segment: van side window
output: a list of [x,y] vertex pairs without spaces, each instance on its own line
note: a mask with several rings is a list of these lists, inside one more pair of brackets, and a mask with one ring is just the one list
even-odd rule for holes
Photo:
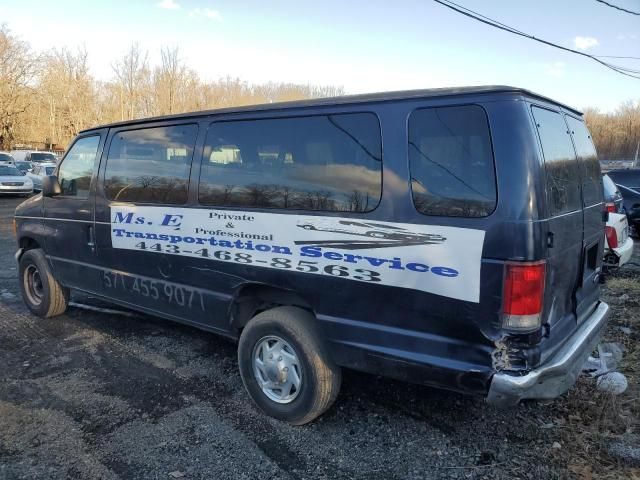
[[199,199],[202,204],[224,206],[245,206],[269,208],[364,212],[373,210],[379,203],[382,188],[381,184],[382,160],[380,127],[377,117],[370,113],[348,113],[286,118],[231,121],[212,123],[206,137],[199,187]]
[[[61,187],[62,195],[69,196],[74,196],[78,198],[88,198],[95,160],[100,140],[100,136],[95,135],[93,136],[81,138],[76,141],[66,155],[58,170],[58,179]],[[38,166],[38,174],[42,168]]]
[[122,131],[117,132],[112,139],[107,158],[105,177],[105,190],[108,198],[115,201],[150,203],[183,204],[187,201],[188,186],[191,164],[198,128],[195,124],[181,125]]
[[496,207],[496,185],[493,154],[487,117],[483,109],[475,105],[431,108],[417,110],[412,113],[409,119],[409,155],[413,201],[417,210],[425,215],[433,215],[463,217],[481,217],[489,215]]
[[582,182],[583,202],[585,207],[601,203],[603,200],[602,194],[603,190],[601,170],[596,151],[590,134],[584,122],[567,116],[566,119],[572,134],[582,174]]
[[556,215],[581,209],[582,205],[580,189],[581,177],[579,168],[567,126],[563,118],[559,113],[537,107],[532,107],[534,117],[541,141],[545,164],[547,192],[550,203],[551,214]]

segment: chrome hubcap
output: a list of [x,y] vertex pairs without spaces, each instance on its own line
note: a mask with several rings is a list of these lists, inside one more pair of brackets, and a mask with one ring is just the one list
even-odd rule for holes
[[275,402],[284,404],[292,402],[300,392],[302,377],[302,371],[301,364],[294,349],[282,338],[275,336],[266,336],[259,340],[254,348],[253,361],[254,374],[259,385],[266,396]]
[[44,294],[44,289],[40,273],[35,265],[29,265],[25,270],[23,279],[24,283],[24,289],[30,302],[35,305],[39,305],[42,301]]

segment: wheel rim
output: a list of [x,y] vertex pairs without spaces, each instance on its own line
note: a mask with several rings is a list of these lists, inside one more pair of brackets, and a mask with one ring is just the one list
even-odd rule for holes
[[38,268],[32,264],[25,269],[23,278],[25,291],[29,301],[34,305],[40,305],[44,296],[44,288]]
[[300,393],[302,382],[302,370],[301,363],[295,351],[288,342],[277,336],[265,336],[256,343],[253,353],[253,368],[255,377],[263,393],[272,401],[283,404],[292,402]]

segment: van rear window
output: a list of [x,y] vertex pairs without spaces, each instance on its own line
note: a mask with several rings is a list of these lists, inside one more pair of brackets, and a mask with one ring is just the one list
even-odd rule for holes
[[550,203],[550,209],[552,216],[578,210],[582,208],[581,193],[581,174],[567,126],[563,118],[559,113],[538,107],[531,107],[539,134],[545,163],[547,195]]
[[409,118],[409,155],[413,201],[418,211],[427,215],[466,217],[483,217],[492,213],[496,205],[496,185],[492,147],[487,117],[483,109],[475,105],[443,107],[416,110]]
[[364,212],[373,210],[378,205],[381,194],[382,167],[381,134],[377,117],[371,113],[352,113],[270,119],[258,119],[212,123],[206,137],[199,187],[199,199],[201,204],[223,206],[247,206],[267,208]]
[[581,121],[567,116],[566,119],[572,134],[577,154],[580,164],[582,179],[583,203],[585,207],[597,204],[603,201],[602,193],[603,189],[601,169],[593,142],[589,132],[585,124]]
[[105,177],[105,187],[107,198],[116,201],[151,203],[180,204],[186,203],[192,157],[198,130],[197,124],[184,124],[186,125],[167,126],[117,132],[112,139],[107,158]]

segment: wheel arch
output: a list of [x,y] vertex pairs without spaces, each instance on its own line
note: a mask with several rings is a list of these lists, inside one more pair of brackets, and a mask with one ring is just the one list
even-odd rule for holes
[[37,240],[30,236],[24,236],[20,237],[18,242],[19,248],[23,249],[23,251],[31,250],[32,249],[41,248],[41,246]]
[[251,319],[260,312],[273,308],[284,306],[295,306],[309,311],[315,315],[315,313],[309,302],[300,294],[292,290],[259,283],[249,283],[243,285],[238,289],[230,306],[230,328],[233,333],[239,335],[242,330]]

